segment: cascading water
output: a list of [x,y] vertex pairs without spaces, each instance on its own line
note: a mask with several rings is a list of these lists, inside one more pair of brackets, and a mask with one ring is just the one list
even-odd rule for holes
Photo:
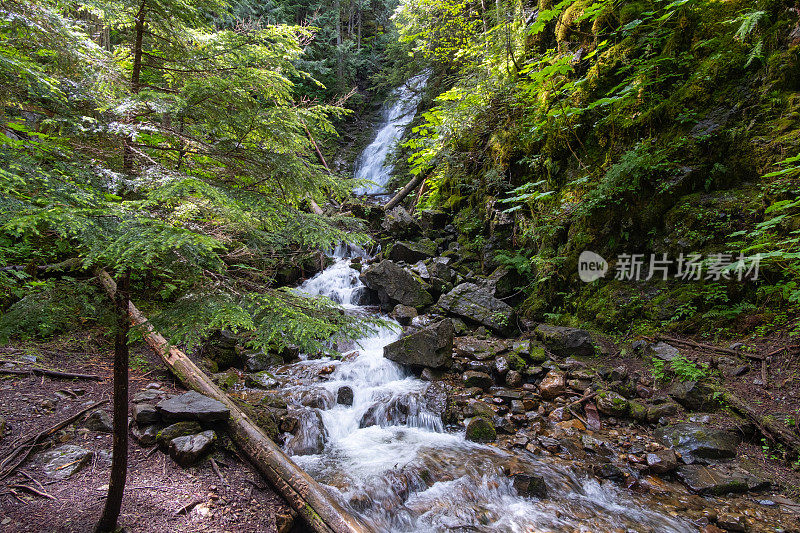
[[422,73],[412,78],[405,84],[393,91],[389,99],[390,104],[384,105],[381,111],[382,121],[375,139],[365,149],[356,161],[355,178],[372,181],[376,185],[370,185],[354,190],[355,194],[373,194],[381,192],[389,179],[393,168],[387,161],[387,157],[397,141],[401,138],[406,127],[414,117],[416,110],[421,98],[421,91],[427,83],[428,73]]
[[[340,361],[329,358],[304,361],[283,367],[275,376],[283,383],[282,391],[298,417],[299,428],[284,445],[295,461],[316,479],[327,485],[337,498],[376,531],[416,532],[425,531],[586,531],[694,532],[688,523],[652,510],[609,482],[600,483],[581,470],[562,461],[512,453],[467,441],[463,432],[445,432],[439,417],[426,408],[432,385],[415,377],[383,356],[383,347],[399,337],[399,328],[383,328],[362,339]],[[339,248],[334,255],[336,263],[303,284],[298,290],[309,295],[330,295],[351,312],[367,312],[351,298],[362,286],[356,270],[352,269],[347,249]],[[504,471],[534,472],[545,479],[548,497],[544,499],[521,497]],[[343,388],[352,393],[351,405],[335,403]]]
[[[525,452],[513,453],[467,441],[463,432],[447,432],[429,406],[438,393],[435,385],[412,376],[399,365],[383,357],[383,347],[400,337],[399,328],[383,328],[360,340],[349,350],[342,349],[343,357],[302,361],[277,370],[280,390],[298,420],[294,433],[285,435],[285,449],[304,470],[328,487],[341,502],[377,532],[463,531],[596,532],[606,531],[687,532],[696,530],[686,522],[654,511],[641,495],[638,501],[612,484],[598,482],[577,465],[555,458],[536,457]],[[349,258],[367,258],[363,250],[343,245],[333,252],[335,263],[299,287],[301,293],[328,296],[353,314],[370,312],[358,304],[364,288]],[[381,191],[392,169],[383,164],[392,142],[400,136],[417,104],[416,96],[401,88],[398,101],[387,110],[387,120],[376,140],[364,151],[357,175],[379,183],[371,191]],[[534,472],[546,481],[547,498],[520,497],[505,471]],[[410,81],[412,88],[424,85],[425,75]]]

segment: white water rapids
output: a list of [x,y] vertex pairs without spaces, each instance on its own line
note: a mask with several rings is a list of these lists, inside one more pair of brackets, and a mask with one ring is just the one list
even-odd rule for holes
[[[610,482],[600,482],[566,461],[535,456],[524,451],[512,454],[491,446],[466,441],[463,430],[445,431],[439,416],[427,409],[432,384],[416,378],[399,365],[383,357],[383,347],[400,337],[399,329],[384,328],[358,341],[340,360],[328,358],[303,361],[282,367],[275,373],[282,386],[280,390],[299,419],[294,435],[286,435],[285,449],[302,468],[327,487],[347,508],[378,532],[476,531],[525,532],[695,532],[689,523],[655,511],[648,504]],[[356,304],[363,289],[358,272],[350,267],[353,255],[368,259],[362,250],[343,246],[334,252],[335,263],[302,285],[298,290],[311,295],[326,295],[352,313],[371,312]],[[503,468],[543,476],[547,487],[547,498],[520,497]],[[394,142],[416,106],[412,97],[403,93],[409,100],[396,102],[392,107],[404,110],[403,116],[388,121],[395,131],[382,137],[385,126],[375,141]],[[383,162],[388,146],[366,148],[360,169],[382,169],[368,178],[385,184]],[[336,398],[343,386],[352,390],[352,405],[338,404]]]

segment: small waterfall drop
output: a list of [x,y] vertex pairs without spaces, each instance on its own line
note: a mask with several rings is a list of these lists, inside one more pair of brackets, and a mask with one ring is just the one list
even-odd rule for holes
[[424,72],[410,79],[391,93],[388,103],[381,110],[382,120],[375,139],[364,150],[356,161],[355,178],[372,181],[376,185],[369,185],[355,190],[355,195],[381,193],[389,179],[393,169],[392,165],[387,163],[387,158],[391,151],[402,136],[406,127],[413,119],[422,95],[421,91],[427,83],[428,73]]

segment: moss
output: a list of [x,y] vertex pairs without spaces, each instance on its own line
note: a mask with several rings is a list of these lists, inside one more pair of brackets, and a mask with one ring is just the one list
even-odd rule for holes
[[525,369],[527,365],[525,361],[519,354],[515,353],[511,353],[506,356],[510,368],[517,371],[521,372]]
[[543,364],[547,360],[547,356],[544,347],[539,345],[531,345],[530,354],[530,360],[532,364],[538,366]]
[[496,431],[493,423],[485,417],[476,417],[469,422],[466,431],[466,439],[474,442],[483,443],[493,442],[496,438]]

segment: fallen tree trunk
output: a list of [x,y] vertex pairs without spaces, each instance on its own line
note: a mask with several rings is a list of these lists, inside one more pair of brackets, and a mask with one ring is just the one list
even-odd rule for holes
[[388,211],[394,208],[424,180],[424,175],[421,173],[416,176],[400,191],[390,200],[384,205],[384,210]]
[[[369,531],[360,521],[344,510],[324,488],[301,469],[259,428],[237,404],[233,401],[179,349],[169,346],[165,338],[156,331],[141,312],[130,302],[128,312],[134,325],[144,328],[146,342],[163,360],[170,370],[184,385],[225,404],[230,410],[228,429],[233,439],[252,463],[303,519],[312,531],[320,533],[365,533]],[[101,271],[99,275],[100,280],[108,294],[113,296],[116,292],[116,284],[107,272]]]

